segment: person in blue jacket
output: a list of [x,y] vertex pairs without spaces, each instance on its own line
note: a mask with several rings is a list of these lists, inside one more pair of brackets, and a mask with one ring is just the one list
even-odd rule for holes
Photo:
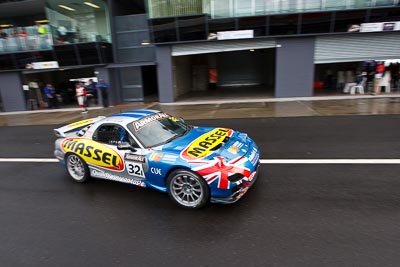
[[100,79],[100,81],[97,86],[99,88],[100,92],[103,102],[103,107],[107,107],[109,106],[108,97],[108,91],[109,85],[103,80],[105,79]]
[[43,90],[43,92],[48,103],[48,108],[57,108],[57,98],[55,90],[52,85],[53,84],[47,83]]

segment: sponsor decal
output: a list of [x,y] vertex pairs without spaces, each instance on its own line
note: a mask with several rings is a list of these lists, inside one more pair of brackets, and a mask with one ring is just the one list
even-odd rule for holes
[[230,189],[230,182],[228,178],[231,175],[236,173],[241,174],[245,177],[249,177],[251,174],[249,169],[245,167],[240,166],[243,160],[243,157],[239,157],[230,161],[226,162],[224,158],[219,156],[209,161],[203,161],[195,162],[193,163],[205,164],[200,166],[192,169],[202,176],[203,176],[207,183],[210,184],[216,181],[218,189]]
[[151,167],[150,170],[152,174],[161,175],[162,175],[162,172],[160,168]]
[[238,141],[237,141],[228,149],[228,153],[229,152],[233,154],[237,154],[240,149],[244,144]]
[[178,155],[174,155],[166,154],[162,157],[162,161],[165,162],[171,163],[175,163],[178,157]]
[[140,177],[141,178],[145,178],[143,167],[143,164],[136,162],[134,162],[126,161],[126,165],[127,173],[132,176]]
[[80,126],[84,126],[85,125],[93,122],[93,120],[91,119],[86,119],[88,120],[83,120],[67,125],[68,128],[75,128]]
[[163,156],[163,154],[159,153],[153,153],[149,156],[149,160],[152,161],[156,162],[160,162]]
[[67,138],[62,142],[61,147],[64,152],[72,152],[79,155],[86,163],[101,167],[112,170],[121,171],[125,168],[121,156],[117,152],[106,146],[98,143],[90,139],[80,138]]
[[249,161],[251,162],[253,166],[255,166],[259,159],[259,155],[260,156],[256,148],[254,147],[253,147],[252,151],[249,157]]
[[137,131],[145,126],[150,123],[154,121],[163,119],[169,117],[169,115],[161,112],[153,115],[148,116],[142,119],[138,120],[134,122],[133,121],[135,131]]
[[211,154],[213,149],[222,143],[226,137],[231,137],[233,130],[225,128],[216,128],[211,131],[202,135],[189,144],[181,153],[181,157],[186,160],[193,160],[203,158]]
[[91,175],[94,177],[120,182],[136,185],[142,187],[146,187],[145,183],[140,180],[135,179],[131,178],[128,178],[120,176],[110,173],[106,172],[102,170],[96,169],[92,168],[94,169],[91,169]]
[[178,118],[171,116],[169,118],[171,121],[178,122],[180,121]]
[[145,163],[145,157],[141,155],[130,154],[126,154],[125,156],[125,160],[133,161],[143,163]]

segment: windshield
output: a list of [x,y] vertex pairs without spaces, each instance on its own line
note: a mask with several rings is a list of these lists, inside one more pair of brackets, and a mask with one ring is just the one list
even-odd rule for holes
[[146,147],[153,147],[164,144],[178,137],[183,135],[190,130],[190,126],[178,119],[171,116],[153,121],[146,124],[141,128],[135,127],[134,123],[129,124],[128,127],[137,137],[142,144]]

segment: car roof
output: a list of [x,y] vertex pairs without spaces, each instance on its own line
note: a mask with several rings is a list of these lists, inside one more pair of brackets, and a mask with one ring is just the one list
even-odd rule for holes
[[122,113],[114,114],[104,119],[103,121],[109,122],[122,123],[129,123],[142,119],[146,117],[161,112],[157,110],[141,109],[139,110],[130,110]]

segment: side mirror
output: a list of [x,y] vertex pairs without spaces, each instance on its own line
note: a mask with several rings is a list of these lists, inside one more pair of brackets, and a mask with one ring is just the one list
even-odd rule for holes
[[122,143],[124,144],[119,144],[117,147],[118,150],[131,150],[132,152],[136,152],[137,150],[128,143]]

